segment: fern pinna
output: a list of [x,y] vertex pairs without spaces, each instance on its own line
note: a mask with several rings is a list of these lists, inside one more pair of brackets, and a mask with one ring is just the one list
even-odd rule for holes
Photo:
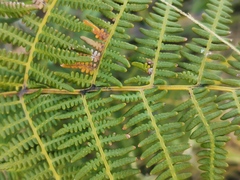
[[[148,177],[161,180],[168,179],[187,179],[196,177],[195,171],[202,175],[196,179],[224,179],[228,164],[226,143],[230,140],[230,133],[239,138],[240,131],[239,127],[240,101],[239,85],[240,55],[239,48],[231,44],[229,27],[233,10],[231,0],[209,0],[200,21],[181,10],[184,5],[182,0],[113,0],[51,0],[15,1],[5,0],[0,2],[0,120],[0,179],[144,179]],[[197,25],[192,28],[195,37],[184,37],[186,29],[178,21],[183,17]]]

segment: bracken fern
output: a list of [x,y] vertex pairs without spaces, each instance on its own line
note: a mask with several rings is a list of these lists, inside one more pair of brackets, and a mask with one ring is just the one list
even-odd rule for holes
[[[239,48],[231,44],[230,31],[232,4],[231,0],[209,0],[199,21],[189,14],[182,11],[182,0],[127,0],[39,0],[15,2],[5,0],[0,2],[0,129],[0,179],[143,179],[149,176],[155,179],[188,179],[192,177],[195,156],[197,156],[197,165],[202,179],[224,179],[228,164],[226,158],[228,152],[225,145],[230,140],[230,132],[239,139],[240,89],[240,53]],[[178,21],[182,16],[194,24],[192,30],[195,34],[194,38],[187,39],[184,35],[185,29]],[[198,146],[198,152],[194,152],[192,146]]]

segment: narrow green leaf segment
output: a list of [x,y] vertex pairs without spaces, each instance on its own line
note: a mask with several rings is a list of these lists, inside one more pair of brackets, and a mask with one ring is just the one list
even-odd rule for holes
[[178,180],[177,175],[175,169],[173,165],[172,158],[170,157],[170,153],[169,153],[163,137],[162,136],[160,131],[157,125],[156,120],[148,103],[148,101],[145,95],[143,90],[141,90],[140,93],[140,95],[143,101],[145,107],[147,111],[147,113],[151,120],[151,123],[155,131],[157,137],[159,141],[161,147],[164,153],[166,160],[167,163],[171,173],[172,177],[173,180]]

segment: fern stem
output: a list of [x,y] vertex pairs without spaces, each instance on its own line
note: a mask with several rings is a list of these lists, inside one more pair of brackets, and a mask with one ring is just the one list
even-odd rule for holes
[[128,2],[128,0],[125,0],[122,6],[121,5],[121,9],[119,13],[115,19],[115,21],[112,27],[109,35],[106,42],[103,50],[101,54],[101,59],[100,57],[99,63],[97,68],[94,72],[93,77],[91,83],[94,84],[95,84],[98,73],[101,63],[103,60],[103,55],[106,53],[107,49],[108,46],[115,32],[121,17],[122,17],[122,13],[123,14]]
[[84,95],[82,99],[86,114],[87,114],[88,120],[91,127],[92,133],[93,134],[96,141],[96,146],[98,147],[100,155],[101,155],[101,158],[106,169],[106,173],[108,176],[110,180],[113,180],[114,178],[110,170],[110,167],[107,161],[107,159],[102,146],[101,141],[98,136],[96,127],[95,127],[91,113],[88,107],[87,101],[85,96]]
[[237,49],[234,45],[230,43],[220,36],[214,32],[206,26],[197,20],[193,17],[192,16],[192,15],[186,13],[180,10],[180,9],[173,5],[169,3],[164,0],[161,0],[161,2],[162,2],[169,6],[184,16],[185,16],[200,27],[211,34],[215,37],[219,39],[222,42],[228,46],[235,52],[239,55],[240,55],[240,50]]
[[210,146],[210,162],[208,171],[209,173],[209,180],[214,180],[214,162],[214,157],[215,153],[214,149],[216,148],[215,145],[215,140],[214,135],[210,127],[210,125],[204,115],[202,111],[202,108],[199,106],[198,101],[195,97],[195,96],[192,89],[190,89],[189,92],[193,103],[196,108],[196,109],[201,120],[203,125],[204,126],[209,137],[209,141],[211,145]]
[[[140,90],[144,90],[151,89],[155,87],[158,87],[159,90],[170,90],[175,91],[184,90],[188,91],[193,88],[199,87],[200,86],[192,85],[162,85],[158,86],[154,85],[154,86],[147,85],[145,86],[128,86],[120,87],[116,86],[108,87],[100,87],[97,89],[95,90],[100,90],[105,92],[109,92],[116,91],[114,92],[130,91],[135,92]],[[47,88],[45,89],[41,89],[41,93],[44,94],[60,94],[79,95],[81,91],[83,91],[86,89],[75,89],[75,90],[71,92],[66,90],[62,90],[51,88]],[[240,87],[227,87],[211,85],[207,87],[209,88],[207,89],[212,90],[227,92],[230,92],[238,90],[240,90]],[[11,96],[19,94],[19,92],[17,91],[7,91],[9,92],[4,92],[0,93],[0,96],[5,96],[3,97],[10,96]],[[39,89],[28,89],[26,90],[25,90],[24,94],[31,94],[37,91],[39,91]]]
[[60,175],[56,172],[56,170],[53,165],[53,162],[47,152],[45,148],[45,146],[40,137],[35,126],[34,127],[33,121],[29,114],[29,111],[28,111],[25,103],[24,100],[23,96],[20,96],[20,102],[22,107],[27,120],[28,120],[29,126],[30,126],[33,133],[33,135],[36,139],[42,151],[43,156],[44,155],[49,166],[49,168],[52,172],[53,174],[53,178],[54,176],[55,180],[59,180],[61,179]]
[[153,116],[151,107],[149,105],[146,97],[143,90],[140,90],[140,94],[142,99],[143,99],[144,105],[151,120],[152,125],[154,128],[156,135],[159,140],[159,142],[166,159],[166,161],[170,170],[172,177],[173,180],[177,180],[178,179],[177,176],[176,171],[173,165],[173,163],[171,159],[170,154],[166,146],[164,139],[160,133],[160,131],[157,125],[155,117]]
[[32,46],[29,53],[28,59],[26,65],[26,67],[24,75],[24,80],[22,89],[26,88],[27,86],[27,82],[29,77],[28,73],[31,67],[31,63],[33,60],[33,54],[36,50],[35,46],[37,43],[39,39],[39,37],[42,32],[43,27],[46,25],[48,17],[50,16],[51,11],[54,7],[57,2],[57,0],[52,0],[50,5],[49,3],[48,5],[48,9],[41,22],[39,25],[39,27],[37,32],[33,43],[32,42]]

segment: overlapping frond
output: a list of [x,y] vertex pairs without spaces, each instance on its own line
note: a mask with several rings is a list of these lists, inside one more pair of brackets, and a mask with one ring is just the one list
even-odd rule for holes
[[[115,127],[124,120],[121,118],[115,118],[111,115],[124,107],[124,103],[112,106],[109,106],[113,98],[97,98],[100,92],[77,96],[71,95],[58,96],[56,95],[41,95],[41,91],[26,96],[24,101],[22,97],[15,96],[11,98],[7,98],[1,97],[1,118],[7,119],[1,122],[1,138],[5,144],[1,148],[0,156],[1,162],[0,168],[9,171],[18,169],[19,177],[26,178],[43,177],[48,179],[52,177],[56,178],[63,176],[63,179],[72,178],[79,179],[90,178],[103,179],[110,178],[123,179],[136,174],[139,170],[130,168],[129,164],[135,162],[135,157],[130,157],[128,154],[136,148],[134,146],[128,147],[119,147],[116,142],[129,139],[131,135],[115,132]],[[67,122],[56,130],[55,126],[61,126],[59,123],[63,121]],[[21,171],[31,171],[31,173],[24,173],[21,177]],[[72,168],[77,165],[78,169]],[[13,136],[13,138],[6,138],[9,136]],[[64,168],[70,165],[71,168]],[[52,165],[48,168],[50,162]],[[41,170],[40,174],[37,173]]]
[[[149,83],[151,84],[165,84],[170,83],[169,80],[171,78],[175,78],[178,76],[174,71],[176,70],[177,64],[176,62],[180,59],[180,55],[178,53],[181,48],[180,43],[186,41],[186,38],[175,35],[183,30],[177,21],[180,15],[168,6],[162,3],[156,2],[154,6],[153,5],[153,10],[145,20],[150,28],[140,28],[140,31],[144,34],[146,38],[142,39],[136,37],[136,41],[139,45],[138,52],[144,55],[139,56],[139,60],[131,64],[139,68],[144,71],[146,75],[142,79],[134,77],[127,80],[126,83],[130,83],[135,82],[139,84]],[[181,1],[169,1],[174,5],[181,6]],[[145,81],[146,77],[148,77],[149,81]]]
[[[123,49],[134,51],[137,47],[126,42],[130,37],[126,33],[126,28],[133,27],[132,22],[142,20],[142,18],[132,13],[144,9],[148,8],[147,4],[150,1],[146,1],[139,4],[135,2],[121,1],[112,1],[106,0],[102,1],[107,4],[113,8],[113,11],[101,11],[110,20],[110,24],[98,18],[92,16],[88,16],[89,20],[94,24],[87,24],[93,27],[93,31],[92,31],[95,35],[95,37],[103,41],[104,46],[101,52],[101,57],[97,68],[93,76],[93,80],[94,84],[99,85],[103,85],[108,86],[114,84],[120,86],[123,84],[113,76],[111,72],[118,71],[126,71],[126,69],[120,66],[130,67],[130,64],[127,59],[121,55]],[[102,32],[105,37],[101,38],[101,34],[95,34],[99,32],[100,33]],[[106,32],[102,31],[105,28]]]
[[[136,50],[136,46],[130,44],[126,42],[130,37],[125,33],[127,28],[133,27],[132,21],[140,21],[142,18],[132,13],[133,12],[142,10],[148,8],[147,4],[151,1],[136,2],[112,1],[83,1],[79,2],[73,1],[58,1],[59,5],[63,5],[68,4],[73,8],[88,9],[99,11],[108,18],[108,21],[105,21],[97,17],[91,16],[87,16],[88,20],[83,21],[85,26],[82,26],[82,24],[77,22],[73,30],[73,26],[71,25],[77,21],[75,17],[71,16],[68,21],[67,19],[64,23],[59,23],[63,21],[61,17],[63,13],[60,13],[56,11],[53,11],[54,13],[50,15],[50,19],[62,25],[66,28],[71,29],[74,31],[80,31],[77,29],[88,29],[85,27],[91,28],[92,32],[95,36],[96,39],[90,39],[84,36],[81,37],[82,40],[86,42],[89,46],[93,47],[92,56],[92,62],[82,63],[74,63],[70,62],[66,63],[63,63],[63,67],[70,69],[79,69],[83,73],[88,74],[92,77],[91,84],[108,86],[112,84],[120,86],[123,84],[111,74],[115,71],[126,71],[126,67],[130,67],[130,63],[128,61],[125,57],[121,55],[122,49],[131,50]],[[95,58],[95,54],[99,54],[97,59]],[[71,76],[75,75],[71,72]],[[73,77],[71,78],[77,79],[77,77]],[[77,27],[79,24],[79,28]]]
[[[231,78],[236,79],[237,75],[236,70],[230,70],[225,64],[226,60],[220,53],[220,52],[228,49],[228,46],[224,44],[220,38],[229,41],[231,40],[228,37],[229,33],[230,33],[228,25],[231,21],[230,19],[232,10],[231,9],[231,4],[229,0],[220,0],[222,1],[211,0],[207,5],[207,7],[202,15],[202,23],[208,28],[210,32],[207,32],[199,27],[194,27],[192,30],[200,37],[193,38],[191,43],[186,44],[186,48],[180,54],[188,61],[186,62],[179,63],[180,67],[187,70],[179,74],[179,78],[188,80],[192,84],[213,84],[220,85],[218,84],[233,85],[238,86],[240,82],[225,77],[232,76]],[[215,37],[214,33],[218,35],[221,38]]]
[[[112,148],[115,141],[120,141],[129,138],[127,134],[112,134],[110,129],[118,124],[123,120],[122,118],[114,120],[110,117],[112,113],[122,108],[125,104],[121,104],[107,108],[107,112],[105,109],[108,103],[112,101],[110,98],[99,100],[94,100],[95,96],[91,94],[90,96],[82,97],[74,97],[78,104],[74,103],[71,99],[67,99],[60,105],[55,105],[47,109],[48,112],[56,110],[63,107],[66,111],[54,118],[58,120],[68,120],[69,122],[53,134],[53,139],[47,139],[49,149],[56,148],[57,153],[53,155],[58,159],[56,162],[59,166],[67,160],[62,160],[58,158],[59,154],[64,154],[71,149],[71,155],[66,154],[66,158],[72,163],[80,164],[79,169],[72,172],[71,176],[77,179],[81,179],[93,177],[104,179],[110,177],[118,178],[114,173],[114,169],[120,166],[128,166],[127,164],[133,162],[135,158],[127,157],[126,159],[126,154],[135,148],[125,148],[120,151],[123,153],[119,153],[120,149]],[[136,173],[136,169],[127,175],[132,175]],[[114,157],[116,166],[111,159]],[[70,171],[62,174],[70,173],[72,169],[67,169]],[[126,171],[127,169],[123,167],[122,172]],[[92,110],[96,111],[93,115],[91,114]],[[123,160],[123,164],[119,163]],[[95,93],[96,95],[100,93]]]
[[[220,109],[223,109],[217,107],[214,102],[217,96],[209,96],[209,91],[204,88],[197,88],[189,91],[190,95],[190,99],[184,103],[178,106],[175,110],[183,113],[182,117],[178,120],[181,122],[185,122],[186,126],[186,131],[191,131],[190,139],[196,139],[196,142],[201,144],[201,151],[198,152],[200,168],[205,172],[201,174],[204,179],[222,179],[227,165],[226,160],[226,152],[223,148],[225,144],[229,139],[228,135],[229,133],[239,129],[239,126],[232,124],[228,121],[223,121],[219,120],[219,117],[222,113]],[[218,98],[220,101],[224,95],[225,98],[227,94],[223,95]],[[211,164],[211,166],[208,165]]]
[[145,138],[138,143],[138,147],[144,149],[140,157],[142,161],[143,160],[147,159],[146,168],[152,168],[149,174],[157,175],[157,179],[184,179],[192,175],[188,173],[181,172],[190,166],[189,162],[190,156],[181,154],[182,152],[188,148],[188,145],[183,143],[177,144],[172,142],[184,135],[184,132],[178,132],[179,128],[183,127],[184,123],[178,122],[171,122],[172,119],[177,115],[177,111],[162,112],[164,105],[163,97],[167,95],[167,91],[160,91],[156,89],[149,89],[151,90],[140,91],[140,92],[123,95],[112,95],[112,97],[119,100],[123,102],[134,103],[131,109],[124,114],[127,120],[123,127],[126,130],[130,130],[129,134],[132,136],[140,136],[144,134]]
[[[49,62],[50,61],[57,65],[60,64],[63,68],[72,69],[72,72],[64,72],[64,78],[71,78],[66,80],[70,82],[77,82],[85,87],[90,84],[103,85],[107,85],[114,84],[120,86],[123,84],[111,74],[115,71],[126,72],[126,67],[130,67],[130,63],[122,54],[123,49],[134,51],[137,47],[126,42],[130,37],[125,33],[127,28],[133,27],[132,22],[143,20],[140,16],[133,14],[133,12],[142,10],[147,8],[150,1],[137,2],[111,1],[83,1],[79,2],[73,1],[34,1],[32,5],[38,9],[43,9],[47,12],[43,18],[32,12],[28,15],[22,14],[25,25],[31,30],[27,33],[22,30],[6,24],[1,24],[0,28],[2,29],[0,36],[2,40],[13,45],[25,47],[26,52],[27,62],[22,66],[25,66],[25,74],[23,78],[24,84],[23,86],[27,88],[34,87],[40,87],[43,81],[48,83],[42,87],[58,87],[65,88],[61,85],[57,85],[54,81],[59,78],[55,74],[63,74],[61,72],[54,74],[47,74],[41,77],[37,77],[38,82],[34,82],[36,73],[31,73],[40,70],[49,72],[40,65],[34,65],[37,60]],[[86,9],[95,11],[99,11],[108,18],[108,21],[101,20],[100,18],[92,16],[88,16],[88,20],[81,21],[80,19],[61,10],[64,5],[83,10]],[[88,47],[80,45],[80,40],[74,40],[69,36],[67,36],[62,32],[55,29],[54,24],[75,32],[90,31],[94,34],[96,39],[89,38],[84,36],[81,37]],[[86,81],[79,82],[77,69],[79,69],[83,75],[81,75]],[[75,86],[75,84],[69,83],[69,88],[64,85],[66,89],[71,90],[70,86]],[[6,77],[11,80],[13,75]],[[37,74],[41,76],[43,73]]]
[[[80,45],[78,41],[74,40],[68,36],[47,25],[46,23],[60,23],[54,18],[54,12],[50,18],[46,17],[41,18],[32,13],[28,16],[23,16],[23,21],[27,27],[31,29],[31,33],[27,33],[22,30],[6,24],[1,23],[0,26],[1,31],[0,36],[2,41],[13,45],[25,47],[25,53],[19,55],[16,53],[1,51],[1,67],[4,71],[8,71],[2,79],[5,87],[12,87],[15,85],[17,90],[20,85],[15,84],[17,80],[23,79],[23,83],[22,87],[28,88],[35,87],[41,87],[40,85],[47,82],[48,87],[53,87],[64,88],[69,90],[73,89],[67,84],[64,85],[55,81],[61,80],[54,74],[43,66],[31,63],[37,60],[46,61],[46,62],[51,61],[56,64],[61,64],[63,63],[70,64],[78,62],[85,62],[92,61],[91,54],[92,52],[88,49]],[[73,16],[69,16],[70,18],[67,23],[61,25],[66,28],[71,28],[74,20],[76,21]],[[90,30],[87,26],[82,23],[77,29],[86,30]],[[26,74],[24,76],[19,74],[19,71]],[[53,11],[55,12],[58,10],[53,7]],[[55,14],[55,16],[61,17],[60,14]],[[45,83],[42,87],[47,87]],[[32,32],[36,34],[32,36]],[[0,3],[3,5],[6,3]],[[81,84],[85,84],[83,81]]]

